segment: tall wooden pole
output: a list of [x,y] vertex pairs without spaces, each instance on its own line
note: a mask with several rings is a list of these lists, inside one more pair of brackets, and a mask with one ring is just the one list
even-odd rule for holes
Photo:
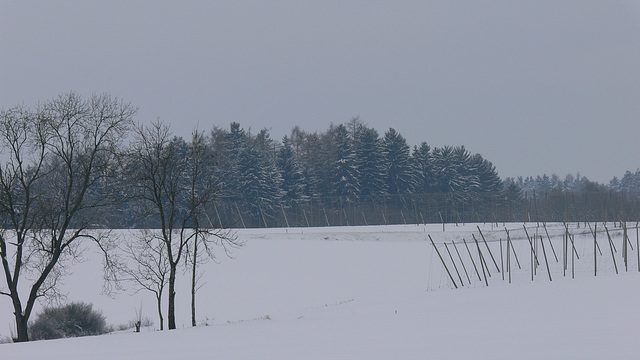
[[627,243],[627,233],[626,222],[625,222],[621,225],[623,225],[623,251],[622,249],[623,254],[623,258],[625,266],[625,272],[628,272],[628,259],[627,254],[628,250]]
[[487,249],[491,257],[498,272],[500,272],[500,270],[494,257],[491,251],[483,234],[478,225],[477,228],[480,234]]
[[601,256],[602,256],[602,252],[596,239],[597,237],[597,222],[594,223],[594,228],[592,231],[591,227],[590,223],[587,223],[590,230],[593,234],[597,249],[600,255]]
[[503,252],[502,240],[500,237],[499,241],[500,245],[500,250],[501,268],[502,279],[504,282],[504,262],[503,257],[504,259]]
[[566,276],[567,264],[567,243],[568,243],[566,239],[567,235],[566,231],[564,234],[563,232],[563,276]]
[[237,203],[236,204],[235,203],[236,207],[236,208],[240,217],[243,227],[244,228],[246,228],[246,226],[241,213]]
[[511,242],[507,231],[507,272],[509,273],[509,277],[508,277],[510,285],[511,283],[511,275],[510,258]]
[[[481,265],[486,286],[488,286],[488,282],[487,277],[488,269],[486,269],[486,263],[482,254],[478,241],[472,233],[472,236],[477,246],[477,248],[479,255]],[[484,271],[487,270],[486,272]]]
[[281,208],[285,221],[287,228],[291,227],[290,226],[287,218],[286,213],[284,209],[282,202],[281,204]]
[[531,238],[530,238],[527,230],[525,225],[523,225],[528,241],[530,245],[532,256],[532,260],[536,261],[535,262],[535,264],[539,264],[539,262],[535,253],[535,251]]
[[554,256],[556,260],[556,262],[559,262],[559,260],[556,253],[552,242],[547,229],[546,227],[546,223],[543,223],[543,226],[548,239]]
[[575,256],[579,261],[579,255],[575,246],[575,240],[574,242],[575,236],[571,234],[569,234],[567,235],[570,240],[572,248],[572,251],[573,255],[571,256],[575,255]]
[[607,227],[605,224],[605,229],[608,237],[611,253],[616,273],[617,275],[618,273],[617,263],[616,262],[614,253],[615,247],[612,240]]
[[615,244],[612,239],[609,232],[607,227],[605,223],[605,230],[607,234],[608,238],[610,242],[610,248],[611,246],[613,250],[616,254],[617,252],[617,247],[616,249]]
[[437,248],[433,240],[430,235],[428,235],[433,247],[436,251],[447,273],[455,288],[457,289],[458,287],[447,266],[443,258]]
[[[483,267],[483,271],[486,271],[486,273],[490,278],[491,276],[491,275],[488,268],[488,265],[484,256],[481,252],[479,254],[481,265],[485,265]],[[472,234],[472,237],[478,246],[479,247],[479,242],[476,238],[474,234]],[[480,250],[479,248],[477,249]]]
[[478,276],[480,282],[482,279],[478,270],[475,262],[468,246],[465,239],[463,237],[463,242],[467,250],[475,271]]
[[551,273],[550,272],[548,260],[546,254],[545,248],[544,246],[544,242],[542,237],[540,234],[540,239],[542,247],[543,253],[545,260],[546,266],[550,281],[552,281]]
[[[572,251],[572,279],[575,279],[575,259],[576,251]],[[575,250],[574,241],[574,235],[570,235],[571,240],[573,249]]]
[[456,252],[459,259],[461,263],[466,276],[468,280],[469,284],[471,284],[470,278],[467,271],[466,267],[457,248],[457,247],[456,243],[453,240],[452,243],[454,247],[455,252]]
[[454,269],[456,272],[460,281],[461,286],[464,286],[464,284],[461,276],[459,272],[455,262],[451,253],[448,247],[446,241],[444,244],[447,252],[454,267]]
[[636,223],[636,240],[637,258],[638,268],[638,272],[640,272],[640,244],[639,227],[640,221]]
[[505,227],[505,230],[507,234],[507,238],[509,243],[511,243],[511,252],[513,252],[514,256],[515,259],[519,269],[521,269],[521,266],[518,258],[514,248],[513,245],[512,241],[511,241],[509,232]]
[[[597,250],[596,252],[597,246],[597,238],[596,231],[593,231],[594,243],[594,276],[597,276]],[[593,226],[597,228],[597,223]],[[589,226],[589,227],[591,231],[590,223]]]

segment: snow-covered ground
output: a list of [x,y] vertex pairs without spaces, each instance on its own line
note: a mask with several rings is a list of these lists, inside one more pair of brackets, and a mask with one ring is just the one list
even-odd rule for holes
[[[247,245],[233,253],[234,260],[220,255],[217,262],[206,264],[202,287],[198,293],[198,318],[202,326],[190,329],[188,274],[183,274],[178,291],[178,330],[161,332],[149,329],[138,334],[129,331],[96,337],[0,345],[0,359],[13,359],[189,359],[616,359],[637,359],[640,351],[637,340],[640,333],[640,274],[638,270],[635,228],[629,231],[628,273],[622,262],[622,231],[608,224],[616,251],[614,255],[620,275],[616,275],[606,232],[598,232],[598,277],[593,276],[593,238],[586,227],[572,224],[570,230],[575,236],[574,279],[570,252],[566,272],[563,267],[562,224],[548,224],[548,230],[555,249],[550,249],[545,230],[534,223],[526,224],[530,236],[539,238],[536,245],[539,264],[532,282],[530,246],[521,224],[507,224],[521,270],[511,256],[512,283],[502,277],[506,263],[506,234],[504,225],[479,224],[488,244],[483,243],[476,225],[443,225],[238,230],[237,234]],[[153,296],[148,293],[124,293],[111,298],[101,295],[101,263],[96,258],[78,265],[64,283],[69,300],[92,302],[114,325],[134,319],[136,309],[142,304],[143,312],[157,323]],[[0,334],[8,335],[12,320],[9,301],[0,298]],[[477,237],[487,265],[489,287],[475,274],[469,252],[482,274],[478,252],[473,236]],[[432,237],[459,287],[455,289],[427,235]],[[539,236],[542,236],[553,281],[549,281]],[[448,246],[460,274],[455,271],[443,242]],[[496,262],[488,254],[486,245],[490,248]]]

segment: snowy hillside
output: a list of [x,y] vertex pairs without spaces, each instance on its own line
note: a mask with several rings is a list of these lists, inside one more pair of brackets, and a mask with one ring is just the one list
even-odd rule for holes
[[[506,224],[521,270],[510,258],[512,283],[501,279],[506,267],[506,231],[502,225],[480,225],[485,244],[475,224],[462,226],[448,225],[406,226],[238,230],[238,236],[246,242],[245,247],[234,252],[234,260],[219,256],[218,263],[207,263],[202,287],[198,293],[198,317],[203,326],[191,329],[187,273],[181,280],[177,293],[179,330],[159,332],[148,329],[139,334],[128,332],[85,338],[0,345],[1,359],[173,359],[177,357],[192,359],[426,359],[634,359],[638,357],[637,336],[640,332],[640,309],[637,304],[640,292],[635,229],[629,231],[627,273],[622,262],[622,230],[609,223],[611,246],[605,232],[598,232],[597,239],[602,254],[597,253],[598,276],[594,277],[593,238],[588,228],[571,225],[570,232],[574,237],[575,253],[568,242],[567,270],[563,266],[563,225],[548,225],[548,234],[534,224],[527,224],[529,235],[539,240],[531,244],[520,224]],[[69,300],[93,301],[95,309],[102,309],[110,323],[117,324],[131,320],[142,301],[144,314],[157,322],[153,297],[146,293],[122,293],[111,299],[101,295],[101,265],[97,258],[74,267],[74,274],[64,282]],[[8,336],[12,320],[7,299],[0,299],[0,334]],[[465,286],[455,289],[427,235],[432,237],[459,287],[461,278]],[[531,246],[537,251],[539,264],[531,281]],[[478,247],[485,257],[488,288],[485,284],[478,256]],[[543,257],[542,243],[546,248],[547,262]],[[473,257],[480,274],[474,272]],[[553,281],[549,281],[548,262]],[[459,271],[453,269],[452,257]]]

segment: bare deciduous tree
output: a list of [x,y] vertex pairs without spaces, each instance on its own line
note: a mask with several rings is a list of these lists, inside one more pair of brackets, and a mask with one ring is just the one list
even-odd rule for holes
[[167,285],[169,270],[169,265],[166,255],[165,243],[161,237],[153,230],[143,229],[130,241],[123,242],[122,250],[126,255],[125,263],[120,262],[119,267],[119,272],[124,275],[119,279],[134,283],[137,288],[136,291],[145,290],[152,292],[155,296],[157,304],[157,311],[159,319],[160,330],[164,330],[164,319],[162,309],[162,298],[165,286]]
[[92,239],[104,250],[108,250],[107,236],[101,236],[100,232],[90,231],[96,211],[117,201],[108,190],[108,180],[118,155],[119,147],[137,110],[129,104],[105,94],[93,96],[85,100],[76,94],[69,93],[44,103],[32,109],[21,106],[0,112],[0,141],[5,151],[5,160],[0,169],[0,217],[2,228],[0,235],[0,254],[6,285],[0,293],[11,298],[16,323],[17,341],[28,341],[28,321],[37,299],[57,295],[57,282],[71,259],[77,259],[81,254],[81,239]]
[[186,258],[191,266],[191,318],[192,326],[197,326],[196,313],[196,293],[199,287],[198,283],[202,275],[198,273],[198,265],[206,262],[210,259],[215,259],[214,247],[222,247],[226,255],[230,255],[230,249],[242,245],[229,230],[215,228],[209,218],[207,211],[211,206],[220,190],[214,179],[214,170],[215,162],[214,155],[203,134],[194,130],[189,148],[189,159],[187,171],[190,182],[188,206],[193,228],[194,237],[187,247],[187,252],[191,255]]
[[206,207],[214,201],[217,189],[213,186],[209,171],[215,164],[212,157],[204,150],[204,142],[201,135],[196,134],[191,147],[180,138],[173,137],[167,125],[158,121],[148,127],[142,126],[136,127],[134,140],[131,151],[131,166],[138,199],[150,204],[150,212],[145,215],[156,219],[159,230],[166,252],[166,257],[169,265],[168,292],[168,309],[167,316],[169,329],[175,329],[175,285],[177,269],[183,256],[187,256],[190,243],[197,260],[197,244],[206,244],[205,248],[216,245],[223,245],[225,249],[239,244],[231,234],[201,227],[201,216]]

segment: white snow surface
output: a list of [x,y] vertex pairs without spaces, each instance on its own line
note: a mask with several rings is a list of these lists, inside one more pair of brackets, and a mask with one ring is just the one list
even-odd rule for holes
[[[530,247],[521,223],[502,225],[479,224],[499,268],[506,266],[506,226],[509,230],[522,269],[518,269],[511,257],[512,284],[498,273],[474,224],[460,225],[421,225],[237,230],[237,237],[246,242],[244,247],[234,251],[232,260],[219,253],[216,261],[203,266],[204,274],[197,298],[199,327],[190,328],[189,273],[181,274],[177,295],[177,330],[159,332],[154,297],[149,293],[128,291],[111,298],[102,294],[102,267],[98,254],[87,253],[88,260],[73,267],[64,284],[69,300],[92,302],[114,325],[134,319],[136,309],[142,304],[144,314],[155,321],[155,325],[139,333],[128,331],[92,337],[0,345],[0,359],[432,359],[640,359],[640,274],[638,270],[635,228],[629,231],[629,260],[627,272],[622,261],[622,232],[609,223],[619,275],[616,274],[606,233],[598,233],[598,243],[603,253],[597,255],[598,275],[593,274],[593,237],[583,225],[570,224],[579,260],[574,258],[575,279],[571,275],[571,255],[566,273],[562,265],[562,224],[547,225],[559,262],[555,261],[543,228],[531,222],[526,225],[531,236],[543,236],[553,282],[549,278],[540,243],[536,244],[540,263],[532,282]],[[487,287],[474,270],[462,240],[467,242],[478,266],[477,249],[472,234],[478,239],[491,276]],[[427,236],[432,237],[450,269],[458,287],[460,283],[443,243],[447,241],[465,286],[455,290]],[[0,302],[0,334],[7,336],[12,325],[11,306],[6,296]],[[451,241],[455,241],[469,275],[469,283]],[[502,263],[500,255],[500,239],[503,246]]]

